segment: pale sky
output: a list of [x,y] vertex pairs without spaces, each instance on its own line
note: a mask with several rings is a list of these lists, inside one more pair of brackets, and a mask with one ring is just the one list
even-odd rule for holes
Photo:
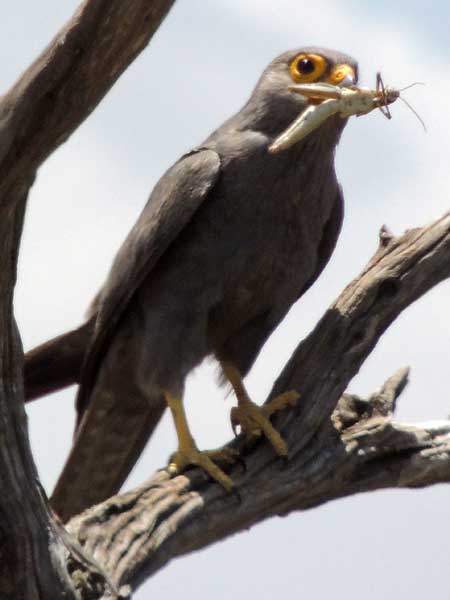
[[[22,247],[16,299],[16,313],[26,349],[78,324],[90,300],[104,279],[115,252],[143,206],[153,185],[169,165],[243,105],[263,68],[280,52],[304,45],[322,45],[347,52],[359,60],[362,83],[373,86],[378,69],[387,83],[400,88],[418,80],[427,83],[404,92],[428,126],[426,135],[414,115],[399,101],[392,109],[393,118],[390,122],[377,112],[348,124],[337,153],[337,169],[346,199],[345,225],[334,257],[315,287],[297,304],[266,345],[247,381],[254,400],[262,401],[291,352],[341,290],[360,271],[376,248],[379,227],[385,222],[395,233],[426,223],[449,209],[450,120],[448,114],[450,90],[450,5],[446,0],[427,5],[422,1],[374,2],[323,0],[307,3],[296,0],[179,0],[150,46],[135,62],[96,111],[40,171],[30,199]],[[415,600],[434,596],[449,597],[448,558],[450,487],[442,485],[425,490],[379,492],[336,501],[318,509],[270,520],[232,538],[170,564],[138,591],[136,598],[172,599],[178,593],[191,597],[223,600],[290,598],[402,599]],[[411,382],[400,401],[397,419],[411,421],[445,418],[450,411],[448,360],[450,354],[449,283],[443,284],[407,310],[386,334],[351,385],[351,391],[362,394],[373,392],[398,366],[411,365]],[[16,0],[3,6],[0,28],[0,94],[5,91],[77,7],[77,0]],[[33,451],[43,483],[50,492],[69,448],[73,427],[73,389],[33,404],[28,410]],[[200,447],[216,447],[230,438],[229,411],[232,403],[215,384],[213,365],[204,365],[190,378],[185,405]],[[126,486],[139,484],[165,462],[177,443],[171,422],[166,416]]]

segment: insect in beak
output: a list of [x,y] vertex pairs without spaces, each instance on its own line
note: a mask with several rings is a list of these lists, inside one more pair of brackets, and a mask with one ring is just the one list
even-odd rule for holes
[[325,83],[297,84],[289,86],[290,91],[303,95],[310,101],[309,105],[289,127],[277,137],[269,147],[269,152],[276,153],[286,149],[303,139],[333,115],[338,114],[344,119],[354,115],[361,116],[378,108],[390,120],[392,116],[388,107],[399,98],[411,108],[425,128],[423,121],[413,108],[400,96],[401,90],[385,86],[380,73],[377,73],[375,90],[367,88],[358,87],[352,84],[342,87],[344,80],[338,85]]
[[385,87],[380,73],[378,71],[376,77],[376,90],[379,95],[375,101],[378,105],[377,107],[382,113],[386,118],[391,119],[392,117],[389,109],[389,105],[395,101],[400,97],[400,91],[394,88]]

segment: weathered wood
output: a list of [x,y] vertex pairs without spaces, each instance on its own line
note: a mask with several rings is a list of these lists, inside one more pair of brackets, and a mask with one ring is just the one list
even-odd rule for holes
[[65,582],[63,572],[59,578],[52,565],[53,558],[58,559],[63,547],[53,543],[54,532],[45,504],[35,483],[37,476],[29,445],[26,418],[23,408],[23,392],[21,384],[22,349],[12,310],[12,292],[16,274],[17,252],[28,186],[24,185],[22,191],[19,187],[15,192],[19,200],[18,208],[9,212],[7,218],[0,219],[1,261],[0,278],[0,478],[1,483],[0,506],[0,595],[2,599],[58,597],[66,590],[68,600],[72,597],[68,577]]
[[450,274],[450,214],[424,228],[414,230],[397,239],[385,230],[380,237],[380,249],[360,277],[349,285],[294,354],[275,385],[272,395],[294,386],[303,394],[297,410],[285,412],[277,418],[277,425],[288,440],[291,453],[289,463],[281,466],[265,443],[243,449],[247,470],[238,465],[231,471],[240,495],[228,495],[197,469],[171,480],[161,471],[139,489],[115,497],[75,518],[68,527],[70,535],[48,513],[46,500],[36,480],[36,471],[29,448],[21,382],[21,347],[12,312],[12,299],[18,250],[26,199],[38,166],[86,118],[136,55],[142,50],[170,8],[174,0],[86,0],[41,56],[0,101],[0,472],[2,491],[0,495],[0,597],[7,599],[75,598],[85,600],[126,596],[127,589],[116,592],[112,586],[137,585],[176,556],[207,545],[273,515],[309,508],[339,497],[385,487],[416,487],[450,480],[450,423],[445,421],[414,426],[397,424],[392,417],[393,406],[408,377],[404,370],[392,377],[379,392],[367,400],[342,393],[384,331],[404,308]]
[[9,92],[0,98],[0,451],[0,597],[5,599],[38,600],[64,598],[95,599],[112,590],[101,570],[90,563],[49,515],[46,502],[37,483],[37,476],[30,450],[23,404],[22,373],[22,350],[12,311],[12,299],[16,273],[17,256],[27,196],[39,166],[78,126],[91,112],[134,58],[146,45],[174,2],[170,0],[86,0],[38,59],[27,70]]
[[123,2],[116,0],[85,0],[68,23],[64,26],[51,43],[1,100],[0,107],[0,205],[2,209],[14,203],[15,198],[7,193],[14,183],[35,172],[37,168],[90,114],[126,68],[145,47],[173,4],[175,0],[130,0]]
[[[297,409],[286,410],[278,419],[278,424],[289,443],[290,460],[282,466],[266,443],[242,450],[247,469],[238,464],[230,471],[240,496],[227,494],[197,469],[170,480],[165,471],[158,472],[152,479],[137,489],[114,497],[71,520],[67,528],[111,576],[117,585],[128,583],[136,586],[175,557],[206,546],[272,516],[310,508],[343,496],[388,487],[417,487],[450,480],[450,420],[414,426],[396,423],[392,417],[396,399],[406,384],[409,370],[401,369],[367,400],[342,393],[386,329],[405,308],[450,274],[450,217],[450,212],[430,225],[407,232],[398,238],[383,236],[378,251],[360,276],[347,286],[307,338],[301,343],[278,380],[269,398],[286,389],[297,388],[302,395]],[[242,447],[242,440],[233,443]]]

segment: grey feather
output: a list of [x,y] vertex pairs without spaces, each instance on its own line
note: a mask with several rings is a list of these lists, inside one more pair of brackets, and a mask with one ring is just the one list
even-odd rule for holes
[[[297,299],[310,287],[323,269],[333,251],[342,222],[342,197],[334,169],[334,153],[346,120],[334,116],[297,145],[275,156],[267,151],[269,144],[305,107],[306,99],[289,91],[289,64],[301,50],[295,50],[275,59],[264,72],[247,104],[208,138],[199,148],[181,159],[161,178],[144,210],[115,259],[111,272],[91,311],[96,323],[82,374],[78,400],[81,419],[74,446],[51,502],[64,519],[118,490],[164,410],[163,389],[180,395],[187,374],[208,355],[233,363],[245,374],[253,363],[263,344]],[[357,64],[346,55],[315,48],[310,50],[326,55],[331,64]]]

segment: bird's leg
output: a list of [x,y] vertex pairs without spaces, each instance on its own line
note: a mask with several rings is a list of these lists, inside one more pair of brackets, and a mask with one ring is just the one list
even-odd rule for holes
[[172,414],[176,429],[178,440],[178,450],[171,456],[168,468],[168,472],[172,475],[176,475],[190,465],[195,465],[203,469],[213,479],[220,484],[228,491],[233,490],[233,483],[230,477],[225,474],[215,463],[214,461],[227,464],[232,464],[236,459],[237,452],[229,448],[224,448],[213,451],[199,451],[191,434],[184,409],[182,398],[165,391],[165,397]]
[[294,406],[299,398],[299,394],[294,390],[283,393],[261,407],[252,402],[244,386],[240,372],[235,366],[223,361],[221,366],[226,377],[232,386],[238,401],[238,406],[231,409],[231,422],[234,431],[237,425],[239,425],[248,438],[260,437],[263,433],[277,454],[282,457],[287,457],[288,453],[287,445],[278,432],[273,426],[270,421],[270,416],[275,412],[289,406]]

